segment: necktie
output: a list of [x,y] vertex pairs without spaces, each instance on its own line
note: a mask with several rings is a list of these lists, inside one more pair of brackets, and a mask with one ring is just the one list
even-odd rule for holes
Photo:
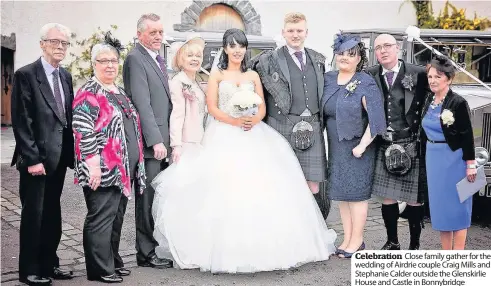
[[168,79],[168,76],[166,64],[164,59],[159,55],[158,56],[157,54],[156,59],[159,64],[161,70],[163,74],[166,81],[167,83]]
[[394,73],[393,71],[390,71],[386,73],[386,76],[389,88],[391,87],[393,83],[393,79]]
[[63,125],[64,124],[66,124],[66,119],[65,112],[62,99],[59,83],[59,72],[56,68],[52,73],[53,77],[53,88],[55,100],[57,104],[57,107],[60,113]]
[[299,61],[301,66],[301,70],[303,71],[305,70],[305,66],[303,60],[303,52],[301,51],[298,51],[294,52],[295,55]]

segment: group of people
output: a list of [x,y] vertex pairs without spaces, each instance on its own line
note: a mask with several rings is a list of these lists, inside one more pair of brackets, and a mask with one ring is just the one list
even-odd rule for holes
[[[50,284],[52,279],[70,279],[73,273],[60,268],[56,252],[61,236],[61,215],[60,200],[67,168],[75,169],[75,183],[82,187],[87,207],[83,236],[87,279],[117,284],[130,274],[118,253],[121,230],[128,199],[135,197],[137,264],[142,267],[197,269],[219,273],[240,273],[286,269],[315,261],[327,260],[333,255],[349,259],[356,251],[365,249],[364,232],[369,200],[374,195],[383,198],[382,215],[387,231],[387,241],[381,249],[400,250],[397,231],[399,214],[398,201],[406,201],[410,235],[409,249],[419,249],[424,204],[428,195],[433,229],[440,230],[443,249],[463,249],[471,217],[472,199],[460,204],[455,185],[463,177],[473,182],[476,173],[472,129],[468,106],[465,100],[449,89],[455,70],[447,58],[435,58],[426,69],[398,60],[398,44],[393,36],[384,34],[376,38],[374,48],[379,65],[367,69],[366,48],[357,36],[341,33],[337,35],[333,47],[338,70],[326,72],[324,55],[303,46],[308,33],[306,17],[300,13],[289,13],[284,20],[283,35],[287,45],[263,53],[247,62],[248,39],[241,29],[228,29],[223,36],[223,49],[211,72],[206,89],[196,81],[203,59],[205,41],[197,35],[171,45],[175,52],[171,68],[177,73],[170,79],[165,58],[159,54],[164,33],[160,17],[154,14],[142,15],[137,24],[138,43],[128,54],[123,67],[124,88],[116,84],[122,45],[109,34],[91,50],[91,63],[95,74],[74,95],[71,75],[60,66],[69,46],[70,32],[64,25],[53,23],[42,27],[40,44],[43,54],[36,62],[16,70],[12,95],[13,126],[16,144],[13,161],[20,173],[21,218],[19,280],[28,284]],[[344,233],[343,241],[336,247],[336,233],[328,228],[319,206],[321,199],[320,182],[326,182],[327,198],[338,202]],[[258,96],[257,111],[247,116],[236,106],[234,97],[244,93]],[[323,131],[328,137],[327,160]]]

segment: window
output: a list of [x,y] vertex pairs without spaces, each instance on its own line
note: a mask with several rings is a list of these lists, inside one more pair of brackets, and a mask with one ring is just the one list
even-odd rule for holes
[[[454,61],[474,76],[484,82],[491,82],[491,47],[487,47],[483,45],[472,44],[454,45],[432,44],[432,47],[444,54],[449,55],[452,59]],[[419,65],[425,65],[429,63],[433,57],[433,53],[424,46],[415,42],[414,47],[413,62]],[[463,84],[467,83],[472,84],[477,83],[472,78],[464,73],[457,73],[453,83],[458,83]]]

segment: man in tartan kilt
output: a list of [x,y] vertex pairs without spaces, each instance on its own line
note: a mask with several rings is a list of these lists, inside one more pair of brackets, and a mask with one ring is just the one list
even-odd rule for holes
[[[407,63],[398,59],[399,48],[395,38],[391,35],[383,34],[374,39],[375,52],[379,65],[369,68],[368,72],[373,76],[383,93],[388,126],[387,131],[377,142],[378,147],[373,187],[373,194],[383,198],[382,209],[382,214],[387,234],[387,241],[381,249],[386,250],[400,250],[400,245],[398,241],[397,228],[399,213],[398,200],[408,203],[405,212],[408,218],[410,234],[409,250],[417,250],[421,246],[419,241],[423,222],[424,210],[422,205],[424,201],[426,190],[426,178],[424,164],[424,157],[420,154],[418,146],[418,131],[421,120],[421,110],[429,90],[427,77],[425,68]],[[386,162],[394,162],[385,158],[395,154],[395,158],[403,159],[399,164],[391,164]],[[404,154],[398,150],[401,146],[404,150]]]
[[[312,49],[304,48],[304,42],[308,32],[306,18],[302,13],[290,13],[285,16],[282,34],[286,41],[286,45],[275,50],[262,53],[251,60],[251,67],[257,71],[263,84],[267,111],[265,122],[285,137],[292,146],[301,166],[310,189],[314,195],[324,216],[327,216],[329,205],[327,195],[319,191],[319,183],[326,180],[327,172],[326,173],[327,163],[321,116],[319,111],[320,101],[322,97],[324,85],[325,62],[326,58]],[[295,134],[295,130],[301,130]]]

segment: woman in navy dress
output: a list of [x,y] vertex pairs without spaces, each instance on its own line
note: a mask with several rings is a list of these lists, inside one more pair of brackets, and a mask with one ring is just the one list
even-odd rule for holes
[[375,146],[370,144],[377,134],[382,134],[386,128],[386,124],[382,96],[373,78],[361,70],[367,61],[364,44],[360,42],[360,38],[347,34],[338,34],[333,47],[336,55],[336,63],[340,70],[325,73],[324,95],[322,99],[323,115],[328,137],[328,196],[331,200],[340,201],[339,207],[344,231],[344,240],[338,248],[337,253],[340,257],[350,258],[355,251],[364,249],[363,235],[368,209],[368,200],[371,196],[372,183],[375,160]]
[[475,181],[476,172],[476,166],[473,135],[469,107],[465,99],[451,90],[450,85],[455,74],[455,70],[448,58],[439,56],[432,60],[428,69],[428,77],[430,88],[433,93],[428,98],[423,109],[422,132],[422,151],[426,151],[425,159],[427,172],[429,203],[431,219],[433,229],[440,231],[442,249],[449,250],[464,250],[467,231],[471,223],[472,197],[461,203],[457,194],[456,184],[465,177],[471,182]]

